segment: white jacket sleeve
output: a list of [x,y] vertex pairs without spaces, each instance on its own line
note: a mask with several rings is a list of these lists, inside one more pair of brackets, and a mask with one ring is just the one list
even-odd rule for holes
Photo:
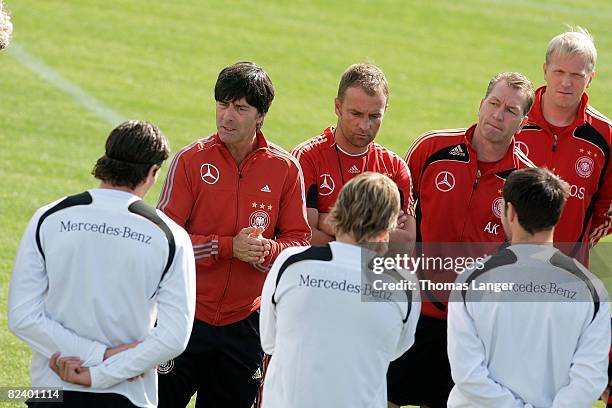
[[[419,284],[415,275],[409,274],[410,275],[402,274],[405,279],[410,282],[413,282],[415,289],[410,291],[412,295],[412,300],[410,304],[411,308],[407,320],[404,324],[403,328],[394,357],[393,358],[394,360],[402,356],[414,343],[416,327],[419,319],[421,307]],[[409,303],[406,303],[405,307],[409,307]],[[405,314],[402,317],[403,320],[405,318]]]
[[594,404],[606,387],[608,383],[607,369],[608,365],[608,355],[610,348],[610,337],[611,331],[610,326],[609,303],[606,301],[602,301],[598,312],[594,319],[585,327],[579,339],[577,347],[572,359],[569,375],[569,383],[560,389],[554,398],[552,408],[590,407]]
[[31,219],[22,238],[13,268],[9,291],[8,308],[8,322],[10,330],[18,337],[28,344],[32,349],[48,358],[54,353],[58,351],[64,356],[78,356],[83,360],[85,366],[97,365],[102,361],[107,345],[81,336],[66,328],[47,314],[44,301],[48,290],[48,278],[44,260],[38,249],[36,242],[36,229],[41,215],[47,207],[43,207]]
[[[459,292],[453,292],[448,307],[448,355],[451,367],[452,378],[455,384],[448,401],[448,407],[455,408],[461,407],[482,408],[492,407],[501,408],[521,408],[528,406],[508,389],[491,378],[485,363],[485,352],[483,344],[479,338],[473,321],[464,302],[460,299]],[[486,307],[485,303],[479,303],[478,306]]]
[[[274,351],[276,336],[276,307],[273,303],[273,296],[276,289],[276,282],[280,268],[285,261],[291,254],[295,253],[295,248],[290,248],[282,251],[274,262],[267,276],[262,290],[260,312],[260,338],[263,351],[269,355],[273,355]],[[274,299],[278,300],[278,296]]]
[[186,232],[181,229],[173,228],[177,250],[172,264],[161,283],[156,298],[158,314],[156,326],[146,338],[134,348],[122,352],[115,355],[96,366],[90,368],[92,388],[103,389],[152,369],[158,364],[175,357],[185,350],[191,333],[195,310],[195,261],[190,239]]

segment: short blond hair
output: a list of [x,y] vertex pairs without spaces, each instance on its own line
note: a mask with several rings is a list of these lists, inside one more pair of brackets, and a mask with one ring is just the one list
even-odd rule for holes
[[400,195],[397,186],[391,179],[384,175],[372,172],[366,172],[350,180],[342,189],[336,202],[331,211],[327,222],[335,229],[336,233],[351,234],[357,243],[365,243],[371,240],[381,233],[395,228],[400,210]]
[[3,1],[0,0],[0,50],[5,49],[9,45],[13,28],[10,16],[5,10]]
[[585,59],[589,73],[593,72],[595,68],[597,57],[597,51],[594,42],[593,36],[585,29],[579,26],[571,27],[569,31],[560,34],[556,36],[549,42],[546,53],[545,59],[545,63],[549,64],[553,55],[569,56],[580,55]]
[[359,87],[365,91],[368,95],[372,96],[381,93],[384,95],[386,100],[388,100],[389,93],[387,80],[382,70],[376,65],[368,63],[360,63],[358,64],[354,64],[348,67],[343,74],[340,82],[337,96],[340,101],[343,101],[346,91],[350,87]]

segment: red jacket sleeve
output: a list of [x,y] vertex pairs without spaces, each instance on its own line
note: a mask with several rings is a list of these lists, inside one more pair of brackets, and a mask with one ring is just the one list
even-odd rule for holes
[[398,157],[398,168],[394,178],[394,181],[400,190],[404,199],[403,207],[402,209],[405,213],[410,215],[415,216],[415,205],[412,187],[412,182],[411,173],[409,168],[404,160]]
[[595,196],[594,210],[589,232],[589,242],[591,246],[594,246],[599,240],[612,232],[612,166],[608,165],[606,169],[606,172],[603,178],[603,182]]
[[190,218],[195,198],[192,193],[191,185],[192,181],[187,170],[188,163],[186,157],[189,151],[190,145],[176,154],[172,162],[162,189],[157,207],[188,232],[192,243],[197,266],[209,266],[221,259],[230,259],[233,254],[233,237],[220,236],[215,234],[209,235],[199,235],[190,233],[186,226]]
[[424,140],[425,134],[417,139],[408,152],[405,161],[406,161],[411,178],[412,184],[413,200],[419,200],[420,192],[420,183],[422,176],[422,172],[425,165],[426,155],[424,151],[426,141]]
[[267,270],[282,250],[288,247],[301,246],[306,246],[310,244],[311,234],[311,230],[307,221],[306,214],[303,176],[300,167],[292,161],[283,190],[276,227],[277,234],[275,240],[270,240],[271,244],[271,249],[270,253],[266,258],[262,266]]
[[291,154],[296,157],[301,168],[304,184],[304,190],[306,197],[306,208],[313,208],[318,210],[318,192],[316,187],[318,182],[318,177],[315,166],[310,154],[302,149],[298,146],[291,151]]

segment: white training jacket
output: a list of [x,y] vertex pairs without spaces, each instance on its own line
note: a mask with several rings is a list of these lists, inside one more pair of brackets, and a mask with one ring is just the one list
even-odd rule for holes
[[[187,345],[193,321],[195,305],[195,261],[189,237],[186,232],[161,212],[150,207],[134,194],[112,189],[92,189],[87,192],[61,199],[39,209],[28,224],[15,261],[9,292],[8,316],[10,329],[32,348],[31,387],[61,387],[65,390],[117,393],[126,396],[136,406],[152,407],[157,405],[157,388],[156,365],[180,354]],[[63,382],[48,366],[50,356],[58,351],[64,356],[79,356],[90,368],[92,387],[84,387]],[[138,346],[102,361],[106,348],[141,340]],[[144,372],[144,377],[131,382],[125,380]]]
[[[544,407],[591,408],[608,383],[607,371],[611,329],[608,295],[600,280],[577,262],[550,246],[521,244],[509,246],[487,260],[483,269],[467,272],[456,281],[469,289],[453,291],[448,311],[448,353],[455,385],[449,397],[448,408],[485,408]],[[481,286],[495,283],[511,283],[513,288],[496,292],[491,286],[485,291]]]
[[[362,281],[361,261],[364,250],[357,246],[338,242],[332,242],[325,246],[288,248],[279,255],[266,279],[262,295],[260,321],[260,335],[264,352],[272,356],[265,375],[262,400],[264,408],[335,407],[387,407],[386,374],[389,363],[404,354],[414,342],[414,334],[420,311],[419,290],[375,291],[367,278]],[[396,271],[395,276],[379,275],[383,282],[396,282],[402,278]],[[410,280],[416,285],[416,278]]]

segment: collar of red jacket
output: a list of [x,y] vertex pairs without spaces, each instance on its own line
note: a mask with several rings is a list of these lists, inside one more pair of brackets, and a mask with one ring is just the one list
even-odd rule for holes
[[[498,173],[506,171],[511,169],[515,169],[520,168],[518,161],[514,153],[515,147],[515,139],[516,138],[512,137],[511,143],[508,148],[505,155],[497,162],[495,166],[488,171],[487,174],[494,173]],[[464,137],[464,142],[466,145],[471,156],[477,159],[477,153],[473,147],[471,142],[473,138],[474,132],[476,128],[477,124],[474,124],[466,130]],[[476,165],[477,163],[476,159],[475,161]]]
[[[528,123],[535,123],[539,125],[544,124],[548,124],[543,115],[542,108],[542,97],[546,90],[546,86],[542,86],[535,91],[535,101],[528,115]],[[585,91],[582,96],[578,112],[573,122],[568,126],[572,129],[586,122],[586,111],[588,104],[588,96]]]
[[[269,147],[269,146],[265,137],[262,131],[258,130],[256,134],[257,142],[257,144],[254,150],[261,149],[265,149]],[[213,137],[216,143],[224,144],[217,133],[216,132],[213,136]]]
[[[335,137],[335,129],[337,129],[333,126],[330,126],[325,129],[323,133],[327,138],[326,142],[327,146],[332,147],[336,144]],[[370,152],[376,142],[374,141],[373,141],[369,143],[368,147],[367,152]],[[356,154],[356,156],[360,156],[366,153],[365,151],[364,153]],[[346,154],[346,153],[342,148],[338,146],[339,149]]]
[[257,144],[256,149],[257,149],[264,148],[262,149],[268,148],[268,144],[266,139],[264,136],[263,132],[260,130],[258,130],[256,134],[257,140]]
[[326,137],[327,139],[326,141],[328,146],[333,146],[335,143],[335,138],[334,131],[335,133],[335,128],[334,126],[330,126],[326,128],[323,133]]

